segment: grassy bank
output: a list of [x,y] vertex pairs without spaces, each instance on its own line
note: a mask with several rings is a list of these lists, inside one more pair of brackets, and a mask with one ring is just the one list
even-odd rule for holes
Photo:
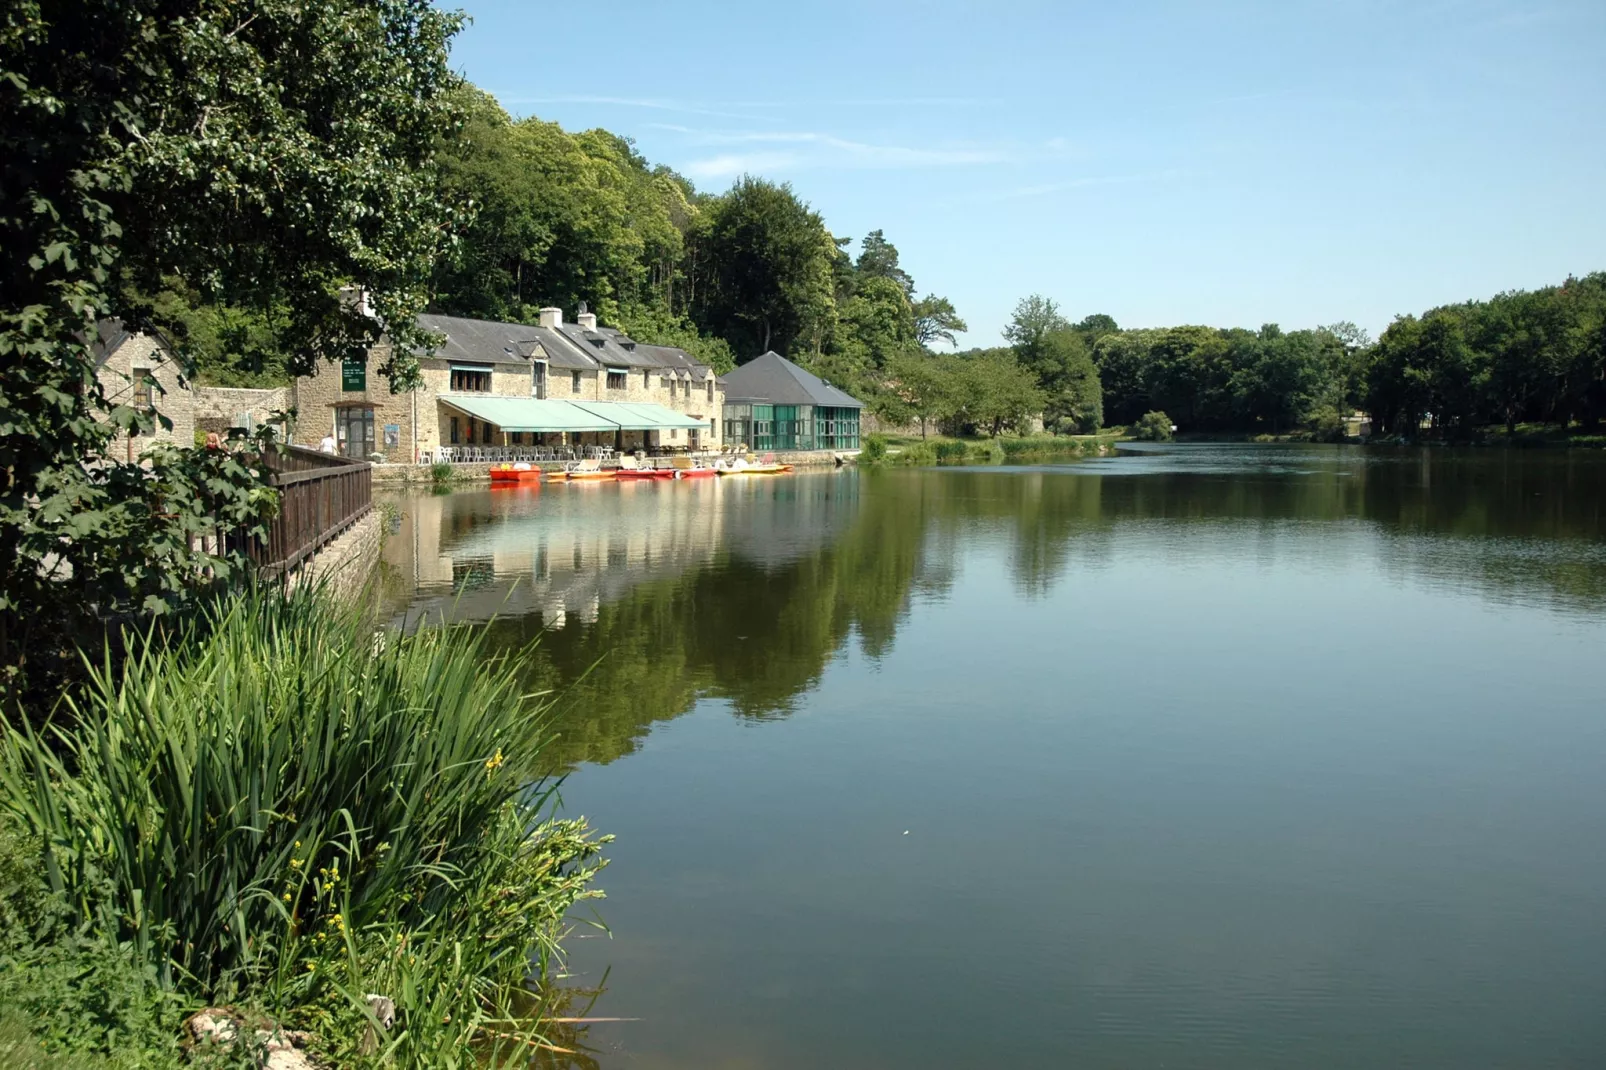
[[[467,1066],[526,1059],[544,1043],[538,1018],[527,1012],[558,963],[565,914],[591,895],[601,843],[582,822],[553,819],[554,784],[529,777],[547,740],[542,701],[517,692],[506,656],[489,652],[479,629],[435,629],[401,637],[376,633],[358,611],[338,608],[322,597],[241,593],[175,634],[131,636],[131,656],[119,671],[98,667],[62,712],[65,729],[6,726],[0,755],[0,1006],[19,1011],[38,1050],[111,1059],[111,1065],[176,1066],[182,1020],[202,1006],[225,1005],[312,1035],[312,1048],[331,1065]],[[373,992],[395,1001],[395,1026],[377,1031],[365,997]],[[15,1018],[0,1028],[0,1052],[21,1026]]]
[[[1453,432],[1445,432],[1423,429],[1415,436],[1374,436],[1368,439],[1351,438],[1343,440],[1354,444],[1403,445],[1494,446],[1516,448],[1564,448],[1597,449],[1606,448],[1606,432],[1585,432],[1578,428],[1564,429],[1554,424],[1519,424],[1509,433],[1504,425],[1491,425]],[[1292,431],[1279,434],[1244,432],[1202,432],[1178,433],[1176,441],[1186,443],[1304,443],[1333,441],[1310,431]]]
[[[1121,436],[1116,431],[1098,435],[1074,436],[1039,435],[963,438],[935,435],[926,438],[902,435],[867,435],[865,451],[860,458],[860,464],[882,463],[909,466],[1011,464],[1039,463],[1102,455],[1110,452]],[[880,446],[871,443],[880,439]]]

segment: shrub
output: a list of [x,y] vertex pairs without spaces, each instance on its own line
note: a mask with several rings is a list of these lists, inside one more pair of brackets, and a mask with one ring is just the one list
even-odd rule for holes
[[885,436],[878,433],[873,433],[865,436],[862,442],[859,458],[860,463],[876,464],[885,460],[887,456],[887,441]]
[[920,440],[901,447],[900,451],[895,457],[896,464],[910,466],[926,466],[936,464],[937,459],[935,444],[928,440]]
[[0,751],[0,805],[43,847],[42,878],[67,911],[62,923],[105,947],[126,946],[131,974],[203,1002],[246,1002],[329,1039],[331,1055],[364,1033],[363,992],[383,992],[395,999],[400,1023],[389,1039],[400,1065],[422,1065],[509,1037],[523,984],[556,956],[565,912],[592,892],[600,844],[581,822],[548,818],[554,785],[533,775],[547,739],[542,703],[519,693],[508,657],[486,650],[483,630],[447,627],[398,636],[376,633],[357,610],[337,608],[322,595],[234,594],[169,640],[147,633],[127,636],[128,656],[119,670],[95,667],[82,693],[66,700],[73,728],[43,734],[8,726]]
[[935,444],[935,459],[938,464],[964,464],[968,458],[969,447],[965,442],[954,440],[943,440]]
[[1150,411],[1140,418],[1134,427],[1134,438],[1145,441],[1170,441],[1173,436],[1173,422],[1164,412]]
[[1308,427],[1313,439],[1320,442],[1344,442],[1348,439],[1347,427],[1343,418],[1334,406],[1320,406],[1308,418]]
[[438,486],[450,484],[454,478],[453,466],[445,462],[437,462],[431,465],[430,472],[432,482]]
[[1007,453],[999,439],[991,439],[986,441],[972,444],[967,455],[967,459],[970,463],[981,464],[1001,464],[1007,459]]

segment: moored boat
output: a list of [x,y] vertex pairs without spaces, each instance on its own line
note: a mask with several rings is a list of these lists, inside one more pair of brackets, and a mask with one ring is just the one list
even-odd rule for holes
[[524,462],[513,464],[504,463],[490,468],[490,477],[493,484],[520,484],[539,483],[542,477],[541,469]]
[[570,464],[562,473],[552,473],[552,480],[561,480],[573,482],[588,482],[613,481],[617,475],[613,469],[602,469],[600,460],[593,458]]
[[677,480],[712,477],[717,474],[715,467],[700,464],[688,457],[676,457],[671,464],[673,478]]
[[718,475],[723,476],[754,475],[774,475],[792,473],[794,466],[790,464],[769,463],[765,464],[749,464],[739,461],[731,467],[717,469]]

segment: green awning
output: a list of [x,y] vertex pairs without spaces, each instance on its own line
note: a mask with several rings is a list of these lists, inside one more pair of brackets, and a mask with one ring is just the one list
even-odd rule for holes
[[459,394],[440,394],[440,401],[472,417],[485,421],[506,432],[574,432],[632,430],[708,429],[708,422],[682,414],[658,404],[589,401],[581,402],[485,394]]
[[659,404],[643,402],[593,402],[587,401],[574,403],[612,421],[625,430],[708,429],[708,422],[684,415]]
[[473,394],[445,394],[438,397],[440,401],[477,419],[483,420],[506,432],[610,432],[619,429],[619,424],[571,402],[549,399]]

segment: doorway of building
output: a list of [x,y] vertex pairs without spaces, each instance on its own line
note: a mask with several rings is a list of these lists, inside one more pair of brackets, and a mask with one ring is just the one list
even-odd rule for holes
[[350,406],[336,410],[336,432],[340,453],[348,458],[364,460],[375,451],[374,409],[364,406]]

